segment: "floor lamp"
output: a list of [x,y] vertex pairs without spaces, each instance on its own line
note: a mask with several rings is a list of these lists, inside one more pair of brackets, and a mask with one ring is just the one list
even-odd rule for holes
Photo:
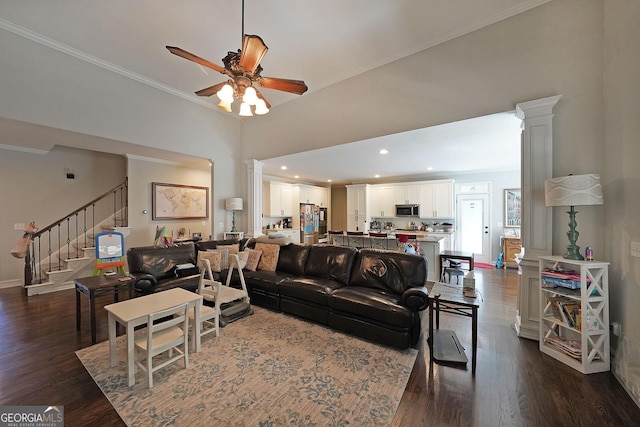
[[602,188],[599,175],[593,174],[586,174],[584,175],[571,175],[562,177],[547,179],[545,182],[545,204],[547,207],[560,206],[569,206],[569,230],[567,234],[570,243],[567,247],[567,251],[563,258],[575,260],[585,260],[579,251],[580,247],[576,245],[579,234],[576,228],[577,224],[575,219],[576,215],[575,206],[596,205],[603,204]]
[[232,225],[231,232],[237,232],[235,219],[235,215],[236,211],[243,211],[243,198],[227,198],[225,201],[225,210],[232,211]]

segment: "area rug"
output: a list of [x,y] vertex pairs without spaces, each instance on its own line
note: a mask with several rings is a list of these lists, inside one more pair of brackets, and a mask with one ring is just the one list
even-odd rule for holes
[[221,330],[221,337],[217,339],[210,334],[203,338],[201,352],[189,354],[189,368],[185,370],[181,361],[154,373],[154,389],[148,389],[145,373],[139,369],[134,387],[127,387],[125,337],[118,337],[118,365],[110,368],[108,341],[75,352],[78,357],[126,424],[130,426],[339,426],[390,425],[405,388],[417,354],[416,349],[398,350],[365,341],[283,314],[256,307],[255,314],[232,323]]
[[491,264],[483,263],[476,263],[478,262],[474,263],[474,268],[491,269],[495,268],[495,265]]

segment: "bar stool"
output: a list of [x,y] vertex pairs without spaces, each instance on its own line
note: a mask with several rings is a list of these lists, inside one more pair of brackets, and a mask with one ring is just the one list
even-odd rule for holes
[[387,233],[381,233],[369,232],[370,242],[370,248],[375,249],[379,249],[388,250],[388,244],[389,240],[387,237]]
[[403,252],[405,252],[405,244],[410,243],[417,242],[417,235],[415,234],[396,234],[396,236],[398,243],[398,251]]
[[343,243],[341,238],[340,241],[336,242],[335,236],[343,236],[344,234],[345,233],[341,230],[329,230],[328,233],[328,243],[332,245],[341,246]]
[[360,231],[347,231],[347,238],[348,246],[357,248],[358,249],[362,249],[364,246],[364,232]]

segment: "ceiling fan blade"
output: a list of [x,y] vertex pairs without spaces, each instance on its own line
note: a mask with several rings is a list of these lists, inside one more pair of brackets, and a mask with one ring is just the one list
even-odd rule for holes
[[189,60],[218,72],[223,73],[226,71],[224,67],[215,64],[209,61],[199,57],[193,54],[178,47],[166,46],[167,49],[172,53],[185,59]]
[[250,73],[253,73],[268,50],[268,48],[260,37],[256,35],[244,35],[243,44],[240,60],[240,64],[244,69]]
[[215,94],[228,82],[223,82],[195,92],[197,96],[210,96]]
[[306,92],[308,88],[304,81],[267,77],[259,77],[257,80],[260,85],[265,88],[273,89],[292,93],[296,94],[301,95]]

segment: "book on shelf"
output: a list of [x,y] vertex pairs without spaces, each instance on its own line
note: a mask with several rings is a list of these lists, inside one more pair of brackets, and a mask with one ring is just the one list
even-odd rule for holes
[[579,302],[567,297],[561,296],[548,297],[554,317],[560,320],[568,326],[576,329],[581,330],[581,305]]
[[[541,274],[541,278],[544,284],[548,286],[559,286],[574,289],[580,289],[581,285],[581,276],[573,271],[564,270],[560,271],[551,269],[544,269]],[[590,283],[591,279],[587,277],[585,282]]]

